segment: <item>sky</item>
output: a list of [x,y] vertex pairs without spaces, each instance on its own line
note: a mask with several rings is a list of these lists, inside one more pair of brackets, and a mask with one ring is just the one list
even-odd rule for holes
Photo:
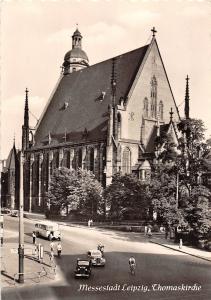
[[185,79],[188,73],[190,80],[190,113],[191,117],[202,119],[207,129],[206,134],[207,138],[211,136],[211,71],[211,1],[183,0],[94,0],[13,0],[2,0],[1,4],[0,45],[0,64],[1,122],[0,159],[6,158],[13,144],[14,135],[17,148],[21,148],[21,130],[23,122],[23,115],[26,86],[29,92],[30,126],[35,126],[59,78],[65,53],[71,49],[72,41],[71,37],[78,22],[78,27],[83,36],[82,45],[88,56],[91,65],[140,47],[150,42],[152,34],[151,30],[154,25],[157,31],[156,37],[161,54],[173,92],[176,102],[183,117],[184,113]]

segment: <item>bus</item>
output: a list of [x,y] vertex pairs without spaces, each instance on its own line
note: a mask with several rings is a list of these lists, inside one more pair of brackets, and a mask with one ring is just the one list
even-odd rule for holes
[[56,223],[48,221],[43,221],[35,224],[35,230],[34,230],[37,237],[41,236],[42,237],[46,238],[49,240],[55,239],[60,240],[61,240],[61,234],[59,229],[59,225]]

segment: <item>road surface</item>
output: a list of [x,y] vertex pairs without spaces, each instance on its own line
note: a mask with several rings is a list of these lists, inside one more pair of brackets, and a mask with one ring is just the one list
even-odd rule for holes
[[[150,243],[146,238],[137,233],[114,232],[109,230],[81,227],[71,227],[61,225],[63,251],[61,259],[56,259],[56,261],[62,276],[62,280],[53,282],[49,285],[36,285],[28,287],[20,287],[3,289],[2,296],[3,300],[25,299],[66,300],[83,300],[81,299],[100,300],[114,299],[116,300],[133,299],[154,300],[152,299],[181,300],[206,300],[211,299],[211,263],[197,258]],[[106,266],[103,268],[92,268],[92,276],[88,279],[74,279],[74,271],[77,258],[86,258],[86,252],[90,249],[96,249],[99,242],[105,245],[105,250]],[[33,221],[25,219],[25,242],[32,242]],[[10,230],[17,231],[18,218],[6,217],[5,227]],[[129,273],[128,260],[131,255],[135,257],[137,265],[136,272],[134,276]],[[38,239],[38,242],[43,244],[45,250],[49,250],[49,241],[42,239]],[[17,241],[17,237],[11,237],[10,241]]]

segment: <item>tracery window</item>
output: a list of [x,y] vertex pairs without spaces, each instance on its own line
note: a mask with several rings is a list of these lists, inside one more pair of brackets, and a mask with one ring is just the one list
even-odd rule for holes
[[69,170],[70,166],[70,151],[66,151],[66,166]]
[[81,168],[82,168],[82,148],[79,148],[78,153],[78,167]]
[[144,116],[147,117],[149,116],[149,103],[147,98],[145,98],[144,101]]
[[90,151],[90,171],[94,171],[94,148],[91,148]]
[[118,138],[121,138],[121,115],[122,114],[118,113],[117,118],[117,132]]
[[151,116],[152,118],[156,118],[157,112],[157,81],[155,76],[153,76],[151,82]]
[[123,174],[127,174],[131,173],[131,152],[129,148],[127,148],[129,147],[125,148],[123,152],[122,163],[122,172]]

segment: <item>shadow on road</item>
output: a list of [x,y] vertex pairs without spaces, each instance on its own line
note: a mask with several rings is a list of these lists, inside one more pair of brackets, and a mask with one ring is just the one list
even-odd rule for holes
[[[126,252],[105,252],[106,263],[106,267],[93,267],[91,276],[88,280],[84,279],[75,279],[74,274],[77,258],[86,258],[86,254],[80,255],[64,255],[60,258],[55,257],[56,263],[64,277],[66,282],[56,282],[48,286],[32,286],[27,288],[9,289],[4,290],[2,296],[2,300],[18,299],[22,299],[69,300],[79,300],[83,299],[98,300],[115,298],[115,300],[130,299],[144,300],[163,299],[175,299],[179,300],[184,299],[198,299],[209,300],[208,294],[210,291],[210,282],[211,274],[210,265],[205,262],[194,259],[185,255],[170,255],[157,253],[153,254],[149,253],[133,253],[137,264],[135,276],[132,276],[129,271],[128,260],[131,254]],[[165,287],[170,285],[177,286],[184,284],[193,286],[195,284],[203,286],[200,291],[188,291],[184,292],[180,291],[153,291],[152,285],[157,284]],[[137,286],[148,287],[147,293],[143,291],[120,290],[126,288],[132,289],[133,286]],[[105,291],[94,291],[88,290],[89,286],[94,288],[104,286]],[[120,291],[108,291],[106,287],[113,287],[119,285]]]

